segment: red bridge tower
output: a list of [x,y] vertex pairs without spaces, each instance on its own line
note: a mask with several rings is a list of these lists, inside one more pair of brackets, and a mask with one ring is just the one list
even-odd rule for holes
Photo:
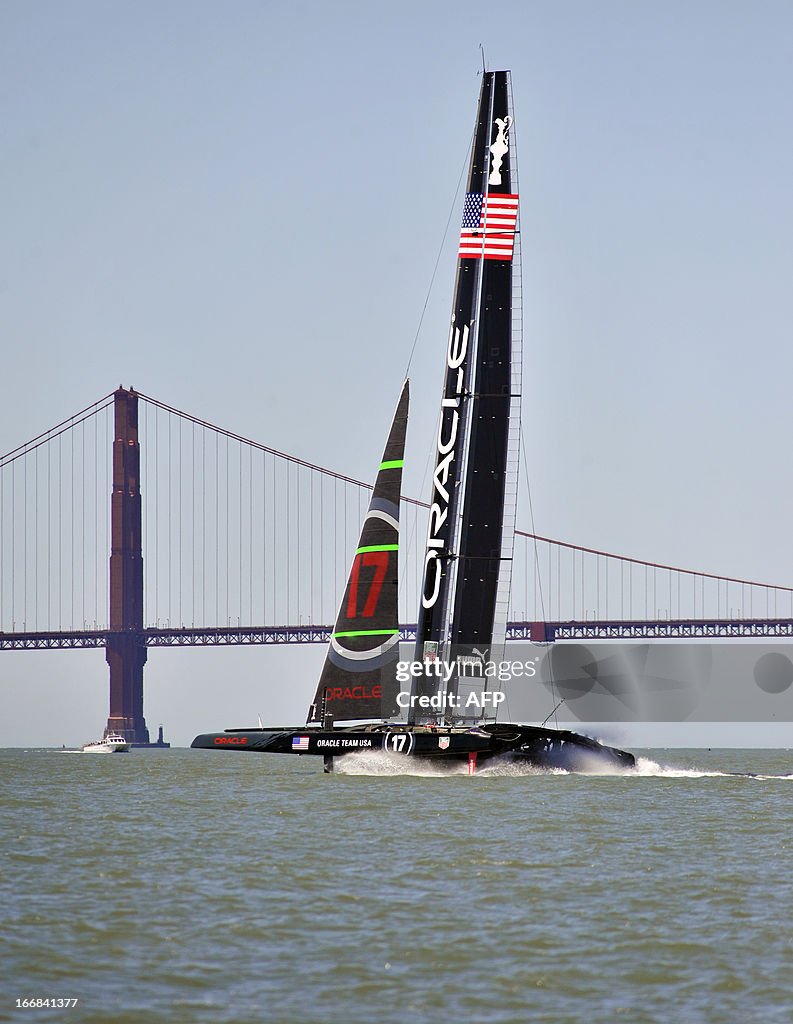
[[149,734],[143,714],[143,672],[147,654],[143,633],[143,571],[140,478],[140,451],[138,437],[138,398],[133,389],[118,388],[114,396],[113,483],[111,505],[111,538],[109,606],[110,635],[107,641],[106,652],[110,678],[110,701],[107,731],[121,733],[130,743],[149,745]]

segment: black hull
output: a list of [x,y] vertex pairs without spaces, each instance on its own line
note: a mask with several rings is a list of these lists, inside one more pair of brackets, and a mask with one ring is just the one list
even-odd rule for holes
[[385,751],[391,754],[442,763],[467,763],[471,771],[495,760],[524,764],[543,769],[560,769],[577,772],[599,772],[630,769],[636,764],[634,755],[571,731],[523,725],[493,724],[475,728],[424,727],[379,724],[366,726],[319,729],[243,729],[198,735],[190,746],[201,749],[248,751],[258,753],[288,753],[322,756],[327,760],[351,753],[366,751]]

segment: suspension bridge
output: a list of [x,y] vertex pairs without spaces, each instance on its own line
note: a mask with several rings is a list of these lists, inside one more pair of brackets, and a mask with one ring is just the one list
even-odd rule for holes
[[[149,647],[327,642],[370,491],[370,485],[251,440],[131,389],[119,388],[0,458],[0,650],[105,648],[110,680],[109,728],[140,745],[150,742],[143,713],[143,673]],[[630,558],[517,530],[507,638],[546,642],[576,639],[647,639],[793,636],[793,588]],[[402,499],[400,607],[403,639],[411,639],[423,562],[427,507],[420,499]]]

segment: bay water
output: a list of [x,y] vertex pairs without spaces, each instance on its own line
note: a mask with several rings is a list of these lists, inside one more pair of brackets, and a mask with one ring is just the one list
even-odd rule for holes
[[[644,750],[636,772],[604,777],[510,770],[452,775],[404,771],[404,764],[361,753],[341,760],[342,771],[326,776],[317,758],[173,749],[100,756],[53,750],[0,750],[0,907],[0,1021],[322,1022],[328,1024],[462,1021],[501,1024],[629,1021],[633,1024],[789,1022],[793,1017],[793,750]],[[22,1000],[50,1000],[51,1006],[22,1006]]]

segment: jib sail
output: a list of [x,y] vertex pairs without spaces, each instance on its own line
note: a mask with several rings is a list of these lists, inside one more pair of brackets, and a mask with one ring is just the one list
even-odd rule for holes
[[308,714],[307,722],[325,722],[389,718],[397,713],[396,665],[399,655],[398,580],[399,508],[410,387],[406,380],[399,400],[354,559],[317,689]]

